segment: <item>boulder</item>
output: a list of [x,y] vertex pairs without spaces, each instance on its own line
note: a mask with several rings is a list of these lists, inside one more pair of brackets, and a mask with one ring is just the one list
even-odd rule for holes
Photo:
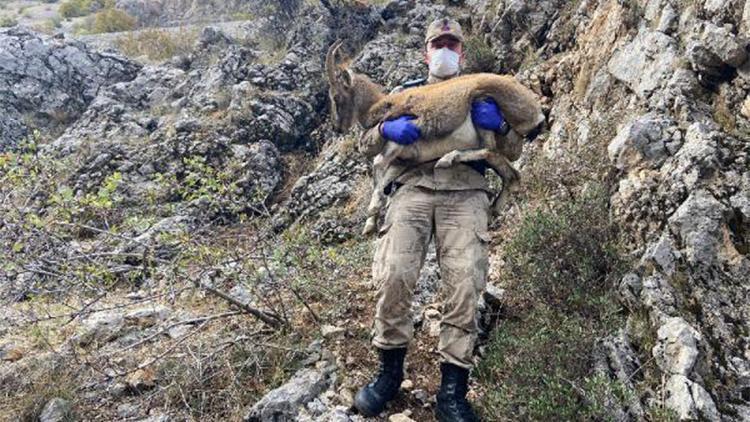
[[663,233],[661,237],[655,242],[651,243],[647,246],[646,251],[641,258],[641,266],[652,265],[659,271],[670,277],[675,272],[676,266],[676,260],[682,255],[676,250],[673,238],[667,233]]
[[667,146],[673,142],[679,142],[680,135],[672,119],[651,113],[634,119],[626,124],[608,146],[608,156],[618,169],[625,170],[630,170],[642,163],[652,168],[658,168],[670,154]]
[[293,376],[288,382],[265,395],[262,399],[252,406],[244,416],[244,422],[274,422],[295,421],[301,407],[305,405],[325,390],[329,385],[328,373],[315,369],[302,369]]
[[71,340],[83,346],[93,343],[105,343],[114,340],[122,335],[125,322],[124,316],[120,313],[114,312],[103,312],[95,314],[84,320],[78,332]]
[[665,405],[676,412],[680,420],[703,420],[712,422],[721,420],[715,404],[713,400],[706,390],[699,384],[692,381],[683,375],[676,374],[669,377],[665,389],[668,395],[665,401]]
[[157,324],[167,319],[172,312],[171,308],[161,305],[153,305],[146,307],[136,309],[125,314],[125,318],[128,322],[136,324],[142,327],[149,327]]
[[4,110],[0,117],[0,152],[15,146],[26,136],[30,135],[30,124],[39,128],[55,128],[76,120],[86,109],[102,88],[118,82],[132,80],[142,67],[120,55],[109,52],[96,52],[81,42],[42,37],[39,33],[20,27],[0,29],[0,109]]
[[63,422],[71,420],[72,407],[70,401],[60,398],[53,398],[46,403],[39,417],[39,422]]
[[724,27],[720,27],[710,23],[706,23],[702,34],[700,40],[703,45],[724,63],[735,68],[740,67],[747,59],[748,55],[744,45],[734,34]]
[[619,48],[612,56],[607,64],[607,69],[615,78],[628,85],[639,98],[648,98],[653,93],[664,86],[678,65],[679,58],[676,41],[671,37],[659,31],[652,31],[642,28],[631,42]]
[[701,339],[700,333],[692,327],[681,317],[674,317],[669,319],[657,330],[658,342],[653,348],[652,353],[660,369],[669,374],[677,374],[686,376],[690,374],[698,358],[699,354],[698,346]]
[[724,207],[709,191],[701,189],[693,192],[669,219],[669,224],[682,241],[682,249],[685,257],[689,263],[698,267],[706,268],[717,263],[717,255],[722,242],[720,227],[721,229],[723,219],[722,215]]

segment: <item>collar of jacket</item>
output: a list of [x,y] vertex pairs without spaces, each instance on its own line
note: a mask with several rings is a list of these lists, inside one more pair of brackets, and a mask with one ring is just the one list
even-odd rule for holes
[[428,84],[440,82],[456,77],[462,74],[459,70],[459,72],[452,76],[451,77],[441,78],[437,76],[430,74],[428,75],[427,82]]

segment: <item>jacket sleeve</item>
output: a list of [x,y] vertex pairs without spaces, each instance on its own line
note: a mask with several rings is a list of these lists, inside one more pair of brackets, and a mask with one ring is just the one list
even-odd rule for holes
[[379,132],[379,125],[377,125],[364,132],[364,133],[360,138],[358,144],[358,149],[361,154],[368,158],[371,158],[379,154],[385,145],[386,139],[381,136]]

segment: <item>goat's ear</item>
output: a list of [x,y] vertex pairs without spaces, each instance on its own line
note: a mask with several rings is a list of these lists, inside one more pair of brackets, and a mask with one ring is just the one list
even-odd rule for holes
[[340,78],[342,83],[346,88],[350,88],[352,86],[354,77],[352,71],[349,69],[345,69],[340,72]]

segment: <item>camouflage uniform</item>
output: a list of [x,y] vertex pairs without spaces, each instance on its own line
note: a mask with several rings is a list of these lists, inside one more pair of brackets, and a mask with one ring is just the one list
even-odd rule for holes
[[[407,346],[413,335],[413,325],[410,308],[414,291],[430,239],[435,237],[437,255],[445,290],[439,342],[439,351],[443,361],[467,368],[472,366],[472,353],[478,330],[475,314],[478,299],[485,287],[488,268],[488,247],[490,239],[487,229],[490,212],[490,198],[493,193],[482,173],[469,165],[461,163],[448,168],[434,169],[434,161],[414,166],[396,159],[387,172],[398,176],[393,184],[397,189],[390,189],[385,219],[379,231],[373,263],[373,280],[377,290],[376,312],[372,330],[372,344],[382,349],[393,349]],[[370,159],[379,153],[385,142],[376,126],[365,133],[359,143],[359,150]],[[438,82],[437,78],[431,77],[426,83]]]

